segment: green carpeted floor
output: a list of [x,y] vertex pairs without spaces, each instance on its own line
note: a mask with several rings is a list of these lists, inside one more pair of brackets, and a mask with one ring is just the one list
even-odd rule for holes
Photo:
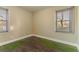
[[30,38],[26,38],[12,43],[2,46],[0,46],[0,51],[3,52],[77,52],[77,48],[74,46],[69,45],[56,42],[49,40],[41,38],[35,37],[28,37]]

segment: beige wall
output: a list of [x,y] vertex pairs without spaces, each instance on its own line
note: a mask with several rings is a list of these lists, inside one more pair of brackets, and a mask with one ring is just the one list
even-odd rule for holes
[[[59,6],[61,7],[52,7],[42,10],[39,11],[34,13],[33,17],[34,25],[34,33],[37,34],[44,36],[53,38],[66,41],[73,42],[73,43],[76,42],[76,28],[74,32],[75,33],[65,33],[59,32],[55,32],[55,27],[56,21],[55,23],[56,19],[56,13],[55,15],[56,10],[64,9],[65,8],[69,8],[65,6],[63,7]],[[74,16],[73,21],[73,25],[72,23],[73,27],[73,31],[74,29],[74,28],[76,25],[76,13],[74,13],[73,18]],[[74,9],[74,12],[76,12],[76,6]]]
[[32,33],[32,13],[29,12],[25,10],[18,7],[3,7],[6,8],[9,10],[8,14],[9,12],[9,17],[8,22],[9,20],[9,27],[8,25],[9,32],[4,33],[0,33],[0,42],[1,42],[14,39],[20,37],[27,35]]
[[33,14],[19,7],[3,7],[6,8],[10,11],[8,12],[9,14],[9,27],[8,25],[9,32],[4,33],[0,33],[0,42],[11,40],[16,38],[31,34],[34,34],[32,33],[37,34],[43,36],[49,37],[55,39],[53,38],[57,39],[71,42],[75,43],[77,41],[76,38],[78,34],[77,33],[77,29],[78,27],[76,23],[77,21],[77,16],[76,18],[77,10],[76,12],[77,8],[75,6],[74,11],[75,12],[73,16],[74,16],[73,21],[73,25],[72,23],[73,27],[73,31],[75,26],[75,32],[73,33],[69,33],[55,32],[55,27],[56,21],[55,23],[56,20],[55,15],[56,17],[55,11],[60,9],[69,8],[67,7],[52,7],[38,11],[34,13]]
[[77,42],[78,46],[79,44],[79,7],[78,5],[77,12],[77,21],[78,19],[77,24],[77,40],[78,38]]

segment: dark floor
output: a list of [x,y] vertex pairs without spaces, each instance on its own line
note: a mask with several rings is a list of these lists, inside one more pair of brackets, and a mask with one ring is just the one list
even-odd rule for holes
[[[32,37],[29,39],[28,45],[26,42],[23,46],[21,46],[15,50],[17,51],[21,51],[34,52],[32,51],[37,52],[44,52],[49,51],[47,52],[51,51],[54,52],[55,50],[56,49],[45,47],[38,39],[40,38]],[[32,38],[32,39],[31,40],[31,38]]]
[[3,52],[77,52],[77,48],[73,46],[60,43],[52,41],[46,39],[35,37],[28,37],[30,38],[25,38],[25,39],[14,42],[0,47],[0,51]]

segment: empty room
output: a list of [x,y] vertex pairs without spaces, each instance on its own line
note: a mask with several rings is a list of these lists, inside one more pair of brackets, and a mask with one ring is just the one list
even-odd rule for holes
[[79,25],[78,27],[79,23],[79,19],[78,21],[79,17],[78,15],[79,11],[79,7],[77,6],[0,6],[0,52],[78,52],[79,50]]

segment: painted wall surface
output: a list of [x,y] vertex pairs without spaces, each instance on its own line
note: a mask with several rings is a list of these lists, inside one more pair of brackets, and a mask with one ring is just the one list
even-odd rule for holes
[[77,12],[77,43],[79,47],[79,7],[78,5]]
[[16,38],[20,37],[31,34],[32,32],[32,13],[29,12],[21,8],[17,7],[13,7],[7,6],[9,7],[4,7],[2,8],[7,8],[8,10],[8,32],[4,33],[0,33],[0,42],[11,40]]
[[[58,10],[67,8],[69,8],[65,6],[63,7],[59,6],[61,7],[57,6],[59,7],[50,7],[46,9],[41,10],[33,13],[33,14],[30,12],[26,11],[26,10],[19,7],[3,7],[8,9],[8,15],[9,13],[8,17],[9,15],[8,22],[8,29],[9,31],[5,33],[0,33],[0,42],[2,42],[14,39],[20,37],[31,34],[34,34],[32,33],[37,34],[43,36],[57,39],[61,40],[75,43],[76,41],[77,43],[77,37],[79,39],[78,35],[79,35],[78,29],[79,27],[77,26],[78,24],[77,19],[78,21],[77,17],[78,19],[77,15],[78,11],[77,13],[77,7],[74,7],[73,13],[74,13],[72,22],[73,28],[74,33],[68,33],[56,32],[55,29],[56,25],[55,27],[56,21],[56,10]],[[79,10],[79,7],[78,8]],[[79,40],[78,41],[79,43]]]
[[47,37],[53,38],[61,40],[70,42],[75,43],[77,39],[76,38],[76,7],[74,7],[73,12],[73,14],[74,12],[72,21],[73,31],[75,33],[69,33],[57,32],[55,31],[56,25],[55,26],[56,22],[56,10],[59,10],[68,8],[70,7],[64,6],[57,6],[59,7],[55,6],[57,7],[52,7],[42,10],[38,11],[33,14],[33,18],[34,24],[33,22],[34,28],[34,33],[40,35]]

